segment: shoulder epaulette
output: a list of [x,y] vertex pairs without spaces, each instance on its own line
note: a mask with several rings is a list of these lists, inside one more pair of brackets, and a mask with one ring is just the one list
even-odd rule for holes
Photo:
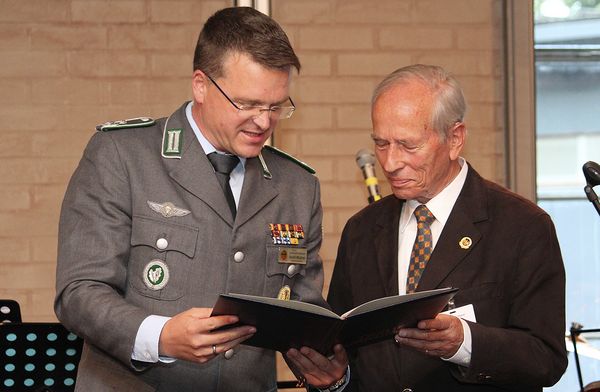
[[154,119],[147,117],[138,117],[124,120],[110,121],[96,126],[96,131],[111,131],[130,128],[145,127],[153,125],[156,121]]
[[295,163],[306,170],[307,171],[312,174],[315,174],[316,172],[313,168],[306,163],[283,151],[277,148],[270,145],[265,145],[264,148],[282,157]]

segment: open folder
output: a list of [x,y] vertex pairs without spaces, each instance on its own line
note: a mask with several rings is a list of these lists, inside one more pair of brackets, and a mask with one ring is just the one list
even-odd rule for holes
[[434,318],[446,305],[458,290],[457,288],[438,289],[376,299],[360,305],[340,316],[325,308],[305,302],[231,293],[220,295],[212,311],[212,316],[221,315],[237,315],[240,321],[236,325],[251,325],[256,327],[257,331],[252,337],[242,343],[248,345],[285,352],[290,348],[310,347],[326,355],[331,353],[334,345],[340,342],[347,349],[369,344],[392,338],[397,327],[413,327],[421,320]]

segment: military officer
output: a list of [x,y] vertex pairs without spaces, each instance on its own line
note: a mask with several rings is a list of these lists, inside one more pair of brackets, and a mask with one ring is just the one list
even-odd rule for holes
[[[157,120],[142,118],[101,125],[89,143],[67,189],[61,212],[55,310],[60,321],[86,341],[75,388],[80,391],[130,390],[143,391],[276,391],[275,353],[241,344],[255,332],[254,326],[236,325],[236,316],[211,316],[211,309],[219,294],[231,292],[293,299],[326,305],[321,295],[323,280],[322,264],[318,254],[322,238],[319,182],[308,166],[275,149],[263,147],[279,120],[290,117],[296,108],[288,92],[293,69],[300,70],[300,64],[282,28],[270,18],[248,7],[222,9],[206,21],[195,49],[192,83],[193,101],[185,103],[170,116]],[[285,357],[299,379],[314,390],[342,390],[347,380],[347,359],[344,349],[338,345],[329,359],[306,347],[288,350]]]

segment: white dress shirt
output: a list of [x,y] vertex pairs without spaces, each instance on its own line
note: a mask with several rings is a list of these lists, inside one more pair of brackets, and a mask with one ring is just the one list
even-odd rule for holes
[[[435,218],[431,225],[432,239],[432,251],[434,249],[465,182],[468,170],[468,166],[463,158],[459,156],[459,162],[461,169],[458,175],[439,193],[425,204]],[[417,232],[417,222],[413,212],[421,203],[416,200],[407,200],[404,204],[400,216],[398,238],[398,286],[400,295],[406,294],[406,283],[411,254]],[[459,319],[463,325],[464,337],[463,343],[455,355],[447,359],[443,359],[464,366],[470,365],[472,343],[470,329],[467,323],[463,319]]]

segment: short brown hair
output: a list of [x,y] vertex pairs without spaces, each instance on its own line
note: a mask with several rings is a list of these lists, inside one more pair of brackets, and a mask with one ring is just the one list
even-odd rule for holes
[[282,70],[288,69],[293,66],[298,72],[300,68],[300,63],[283,29],[273,19],[250,7],[231,7],[218,11],[208,19],[199,35],[194,55],[193,70],[201,70],[214,78],[222,77],[223,63],[227,54],[235,52],[248,54],[253,60],[264,67]]

